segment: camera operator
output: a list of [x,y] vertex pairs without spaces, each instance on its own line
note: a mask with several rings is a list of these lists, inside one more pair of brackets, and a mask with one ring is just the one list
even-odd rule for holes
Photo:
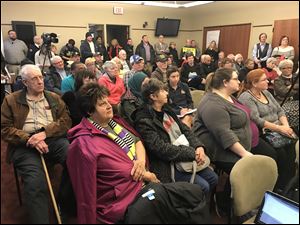
[[64,61],[64,62],[66,66],[68,61],[72,61],[71,59],[72,57],[75,53],[76,52],[79,54],[80,53],[78,48],[76,46],[75,48],[75,43],[74,39],[69,39],[67,44],[61,48],[60,53],[60,55]]
[[38,65],[42,72],[43,73],[44,72],[48,73],[49,72],[49,68],[51,65],[51,61],[49,60],[55,56],[51,49],[52,47],[51,43],[58,43],[58,41],[57,34],[53,33],[43,33],[42,35],[43,43],[40,49],[40,50],[35,53],[35,64]]
[[48,73],[51,65],[50,59],[56,55],[52,52],[47,50],[47,46],[43,45],[42,45],[41,49],[35,53],[35,65],[39,66],[40,69],[44,72]]

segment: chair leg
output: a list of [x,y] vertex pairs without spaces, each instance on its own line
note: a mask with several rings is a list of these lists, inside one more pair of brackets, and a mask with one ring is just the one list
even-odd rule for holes
[[22,198],[21,193],[19,180],[17,170],[15,167],[16,166],[13,166],[14,172],[16,183],[18,195],[19,201],[20,206],[22,206]]

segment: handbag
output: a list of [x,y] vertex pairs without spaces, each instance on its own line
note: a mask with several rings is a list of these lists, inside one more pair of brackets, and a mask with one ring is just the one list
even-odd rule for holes
[[[175,167],[178,171],[182,172],[185,172],[192,173],[191,180],[190,178],[190,183],[194,183],[196,173],[206,168],[210,165],[210,160],[208,156],[206,154],[205,163],[201,165],[197,165],[197,163],[195,160],[191,162],[171,162],[171,178],[174,183],[175,181]],[[189,143],[185,136],[185,135],[182,134],[173,144],[178,146],[179,145],[184,145],[189,146]]]
[[270,144],[275,148],[279,148],[296,143],[297,139],[298,141],[298,137],[296,138],[290,138],[281,134],[277,132],[266,129],[265,128],[263,135],[265,139]]

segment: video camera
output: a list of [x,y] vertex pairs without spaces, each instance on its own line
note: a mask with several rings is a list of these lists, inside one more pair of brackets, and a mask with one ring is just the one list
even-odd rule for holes
[[43,44],[46,45],[50,46],[52,42],[53,43],[58,43],[59,39],[58,41],[57,34],[53,33],[44,33],[42,34]]

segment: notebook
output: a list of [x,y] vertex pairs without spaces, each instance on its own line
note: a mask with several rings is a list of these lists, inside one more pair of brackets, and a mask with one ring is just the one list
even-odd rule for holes
[[275,193],[268,191],[264,194],[264,198],[254,222],[256,224],[299,224],[299,204],[293,201]]

